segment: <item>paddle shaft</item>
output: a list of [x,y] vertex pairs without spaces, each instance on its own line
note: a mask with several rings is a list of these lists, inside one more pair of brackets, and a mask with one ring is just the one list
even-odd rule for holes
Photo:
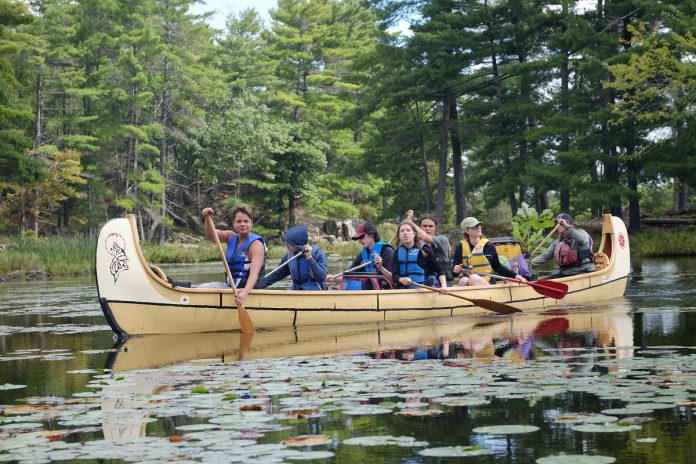
[[[519,312],[523,312],[519,308],[509,305],[491,300],[469,298],[453,293],[448,293],[447,295],[465,300],[477,306],[501,314],[510,314]],[[417,283],[411,281],[411,284],[434,292],[440,293],[439,288],[432,287]]]
[[[205,216],[209,226],[212,230],[214,239],[225,268],[226,274],[229,281],[230,285],[233,290],[235,297],[238,295],[237,289],[227,261],[225,253],[222,247],[211,216]],[[237,304],[239,322],[242,333],[254,333],[255,329],[250,317],[245,307],[241,304]]]
[[348,273],[356,270],[361,269],[374,262],[371,260],[366,262],[352,268],[350,268],[340,273],[333,276],[333,278],[336,278],[342,276],[346,273]]
[[304,251],[300,251],[292,257],[280,265],[270,272],[264,276],[264,280],[270,276],[287,265],[302,254],[304,253]]
[[547,235],[535,248],[529,256],[533,256],[545,241],[550,237],[556,232],[558,228],[558,224],[556,224],[556,225]]
[[[477,272],[476,275],[482,275],[497,279],[519,284],[523,284],[531,286],[538,293],[551,298],[558,299],[564,298],[568,291],[568,287],[565,283],[551,281],[529,282],[531,281],[523,282],[514,279],[489,273]],[[465,272],[472,274],[469,270]]]

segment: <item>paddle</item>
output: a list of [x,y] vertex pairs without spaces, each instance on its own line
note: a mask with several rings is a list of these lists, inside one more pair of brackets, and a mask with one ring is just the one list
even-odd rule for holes
[[338,277],[342,276],[346,273],[348,273],[356,270],[361,269],[367,266],[373,262],[372,260],[366,262],[352,268],[350,268],[340,273],[333,276],[334,279]]
[[[233,290],[235,297],[238,295],[237,289],[228,264],[224,251],[222,247],[213,222],[212,218],[209,214],[206,218],[207,225],[212,229],[214,238],[224,265],[227,277]],[[255,329],[250,317],[245,307],[241,304],[237,304],[239,324],[242,333],[254,333]]]
[[558,223],[547,235],[544,239],[542,239],[529,256],[532,257],[541,246],[544,242],[545,243],[548,238],[555,233],[558,228]]
[[[490,300],[469,298],[453,293],[448,293],[448,296],[459,298],[470,302],[477,306],[501,314],[510,314],[519,312],[523,312],[518,308],[505,304]],[[440,289],[413,282],[410,284],[435,292],[440,293]]]
[[264,276],[264,280],[270,276],[287,265],[302,254],[305,252],[301,251],[280,265]]
[[535,281],[521,282],[511,278],[496,275],[482,272],[478,272],[477,274],[491,277],[497,279],[519,284],[525,284],[533,287],[536,292],[542,295],[558,300],[564,298],[568,291],[568,286],[564,283],[547,280],[543,281]]

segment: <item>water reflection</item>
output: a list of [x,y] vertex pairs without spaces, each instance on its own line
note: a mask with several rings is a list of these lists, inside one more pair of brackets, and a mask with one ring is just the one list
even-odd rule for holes
[[157,335],[138,336],[117,344],[115,352],[111,353],[106,367],[118,371],[155,367],[193,359],[210,358],[220,362],[289,356],[370,353],[374,358],[404,360],[478,358],[502,357],[517,360],[533,359],[554,352],[562,356],[580,348],[593,348],[606,351],[619,358],[632,355],[633,331],[628,302],[622,299],[613,304],[595,308],[521,315],[510,318],[491,316],[435,319],[426,321],[411,321],[374,325],[360,325],[328,327],[311,327],[263,332],[247,335],[232,333]]

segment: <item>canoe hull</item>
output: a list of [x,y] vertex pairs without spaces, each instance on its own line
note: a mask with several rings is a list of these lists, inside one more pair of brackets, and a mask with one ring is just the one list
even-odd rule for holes
[[[101,230],[96,249],[96,273],[99,298],[105,317],[114,331],[120,336],[141,334],[210,332],[240,330],[232,290],[185,288],[173,287],[155,274],[146,263],[138,239],[134,216],[108,221]],[[373,323],[437,317],[481,315],[490,312],[461,299],[423,290],[352,291],[322,291],[254,290],[244,304],[256,328],[294,327],[333,324]],[[536,308],[542,309],[616,298],[624,295],[630,269],[630,258],[627,233],[621,219],[605,215],[600,250],[610,257],[608,265],[600,271],[559,280],[569,285],[569,292],[563,300],[554,300],[540,295],[530,286],[504,283],[485,287],[454,287],[449,291],[469,298],[492,300],[526,310]]]

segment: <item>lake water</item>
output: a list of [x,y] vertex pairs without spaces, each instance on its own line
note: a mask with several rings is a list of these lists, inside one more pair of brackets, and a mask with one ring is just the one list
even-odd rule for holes
[[[192,461],[215,462],[443,462],[514,463],[551,462],[696,463],[696,263],[689,259],[636,261],[626,297],[604,303],[570,307],[549,313],[437,320],[259,332],[250,337],[232,333],[174,336],[143,336],[117,345],[102,315],[92,279],[56,279],[46,282],[7,281],[0,288],[0,462]],[[219,265],[166,267],[166,273],[176,279],[200,282],[220,279]]]

